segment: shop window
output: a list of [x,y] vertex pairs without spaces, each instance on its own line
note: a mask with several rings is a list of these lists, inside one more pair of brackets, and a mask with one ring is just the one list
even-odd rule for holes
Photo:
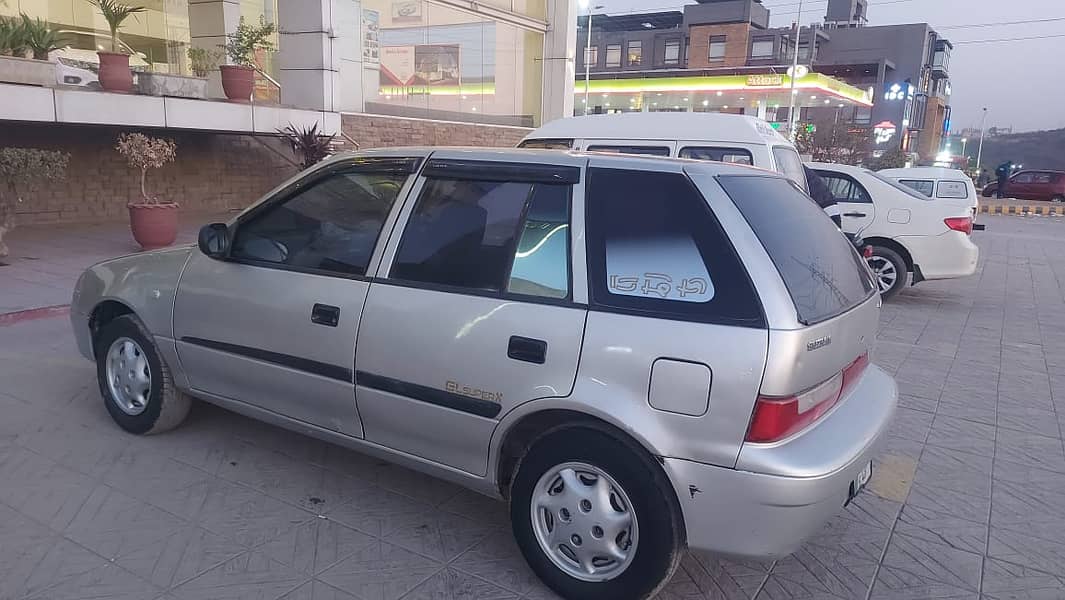
[[596,46],[585,47],[585,64],[593,67],[598,67],[599,60],[598,59],[598,47]]
[[616,68],[621,66],[621,44],[608,44],[606,47],[606,68]]
[[727,36],[711,36],[709,39],[708,60],[712,62],[717,62],[725,60],[726,56],[726,48]]

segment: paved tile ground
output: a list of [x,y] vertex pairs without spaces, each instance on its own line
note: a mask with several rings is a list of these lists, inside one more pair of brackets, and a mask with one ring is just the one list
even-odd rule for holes
[[[146,438],[127,435],[111,423],[96,389],[92,366],[77,355],[65,319],[54,318],[0,327],[0,599],[362,599],[551,598],[521,561],[508,529],[504,506],[445,483],[206,405],[197,405],[186,424],[172,433]],[[1065,598],[1065,446],[1065,221],[988,216],[988,231],[975,234],[984,254],[978,275],[963,281],[921,284],[885,307],[875,361],[897,375],[903,404],[869,490],[796,554],[773,563],[737,562],[691,555],[660,598],[674,600],[733,598],[784,599]]]
[[[139,251],[139,247],[133,239],[127,222],[109,222],[89,225],[42,225],[18,227],[4,237],[11,254],[0,262],[0,314],[47,306],[69,304],[74,282],[84,269],[102,260]],[[177,243],[194,242],[199,228],[204,223],[227,219],[229,215],[182,214]]]

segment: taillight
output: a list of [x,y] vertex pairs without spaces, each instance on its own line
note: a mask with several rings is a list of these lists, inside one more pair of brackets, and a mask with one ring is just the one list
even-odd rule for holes
[[971,235],[973,228],[973,221],[971,217],[954,217],[945,219],[944,222],[949,229]]
[[800,394],[786,397],[759,396],[756,403],[753,416],[746,438],[746,442],[763,443],[774,442],[785,438],[807,427],[833,408],[839,401],[855,384],[869,364],[868,355],[863,354],[839,373],[823,383]]

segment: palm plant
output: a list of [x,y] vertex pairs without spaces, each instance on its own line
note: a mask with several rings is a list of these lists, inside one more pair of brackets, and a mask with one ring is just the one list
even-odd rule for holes
[[23,12],[21,26],[24,38],[24,43],[27,49],[31,51],[34,59],[43,60],[48,60],[50,52],[63,47],[61,43],[61,35],[40,18],[32,19]]
[[25,52],[26,47],[25,34],[23,23],[14,17],[8,17],[0,16],[0,56],[12,55],[21,57]]
[[326,158],[332,153],[332,144],[335,134],[324,135],[317,132],[317,123],[309,127],[305,126],[299,129],[290,124],[277,132],[288,142],[294,152],[302,156],[301,169],[306,169]]
[[115,0],[88,0],[90,4],[96,7],[107,22],[110,30],[111,38],[111,51],[116,53],[120,51],[120,46],[118,38],[118,32],[125,20],[134,14],[143,12],[146,10],[144,6],[137,6],[127,5]]

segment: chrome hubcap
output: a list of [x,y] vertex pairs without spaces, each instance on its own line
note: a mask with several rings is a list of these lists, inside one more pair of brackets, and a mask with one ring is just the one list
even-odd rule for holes
[[146,409],[151,389],[151,374],[147,359],[139,345],[131,339],[123,337],[115,340],[107,352],[105,373],[112,400],[125,413],[132,416],[138,415]]
[[541,477],[534,488],[531,505],[531,515],[535,536],[541,548],[554,564],[575,579],[592,582],[607,581],[618,576],[628,567],[635,555],[638,542],[638,524],[632,505],[626,493],[614,479],[597,467],[579,462],[568,462],[550,469]]
[[881,292],[886,292],[894,286],[899,276],[894,264],[889,260],[880,256],[874,256],[868,259],[868,263],[876,278]]

